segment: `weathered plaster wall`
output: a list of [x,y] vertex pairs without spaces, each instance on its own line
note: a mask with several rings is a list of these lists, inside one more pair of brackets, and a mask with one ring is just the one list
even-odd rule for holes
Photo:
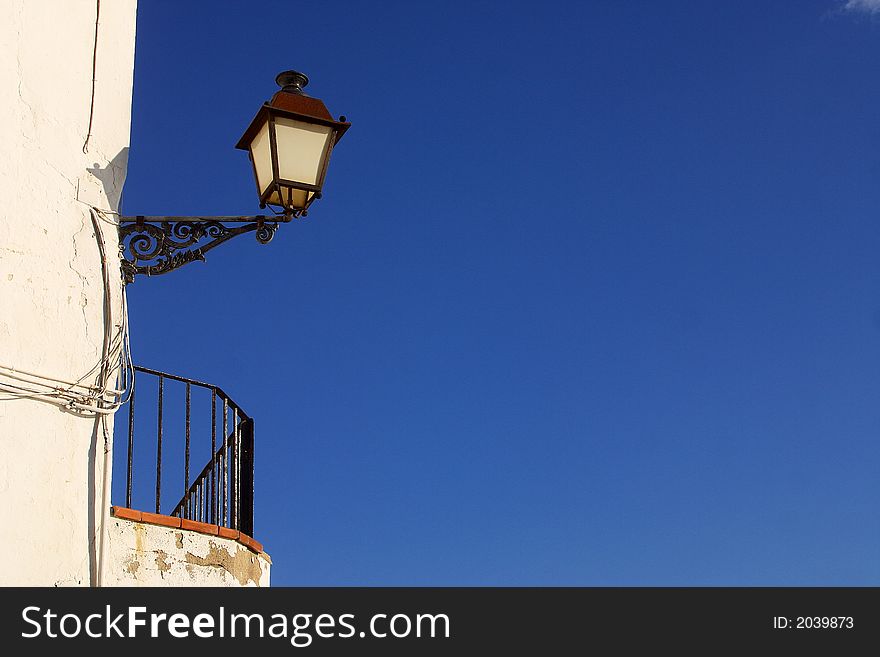
[[117,586],[269,586],[271,561],[263,554],[258,554],[233,540],[186,530],[161,526],[114,517],[110,522],[108,565],[105,577],[105,585]]
[[[91,139],[84,154],[93,88],[93,52],[96,28],[96,0],[3,0],[0,4],[0,154],[0,365],[65,380],[76,380],[100,361],[105,323],[102,307],[104,291],[98,247],[88,204],[115,211],[126,173],[134,53],[136,0],[116,0],[101,2]],[[87,585],[97,583],[97,535],[108,500],[101,499],[104,440],[95,419],[79,417],[50,404],[28,399],[11,400],[0,390],[0,524],[5,530],[0,546],[0,585]],[[111,264],[112,325],[116,331],[121,320],[117,234],[112,224],[102,224]],[[112,416],[106,428],[112,437]]]

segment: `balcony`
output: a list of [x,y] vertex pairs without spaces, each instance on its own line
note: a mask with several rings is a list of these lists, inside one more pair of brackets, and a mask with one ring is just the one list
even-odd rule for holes
[[[160,584],[171,570],[186,571],[194,585],[267,585],[269,560],[254,536],[254,420],[218,386],[136,365],[134,391],[127,406],[116,415],[113,500],[124,500],[124,506],[114,506],[111,533],[114,561],[111,572],[123,585]],[[180,572],[167,578],[180,583]]]

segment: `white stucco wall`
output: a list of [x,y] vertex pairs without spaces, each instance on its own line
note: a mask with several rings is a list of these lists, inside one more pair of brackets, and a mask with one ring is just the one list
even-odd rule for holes
[[214,586],[218,587],[269,586],[271,562],[264,553],[258,554],[233,540],[182,529],[160,526],[114,517],[109,522],[109,548],[104,584],[111,586]]
[[[1,0],[0,5],[0,237],[0,365],[73,382],[100,362],[105,324],[102,307],[104,291],[99,252],[87,204],[115,211],[126,171],[134,54],[136,0],[106,0],[100,5],[92,130],[87,153],[82,152],[89,122],[96,23],[96,0]],[[104,440],[94,418],[79,417],[49,403],[27,399],[13,399],[0,390],[0,552],[0,585],[88,585],[97,583],[97,536],[108,500],[101,499]],[[116,331],[121,320],[117,233],[112,225],[102,224],[111,266],[111,324]],[[0,383],[12,381],[0,370]],[[112,416],[106,428],[112,437]]]

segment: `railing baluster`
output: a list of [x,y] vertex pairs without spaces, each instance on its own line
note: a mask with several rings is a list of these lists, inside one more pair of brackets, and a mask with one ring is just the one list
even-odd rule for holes
[[[186,384],[185,407],[185,484],[183,493],[185,498],[189,494],[190,484],[190,437],[191,415],[191,385],[188,381]],[[192,514],[188,514],[187,517],[192,519]]]
[[158,407],[157,446],[157,467],[155,512],[160,514],[161,478],[162,435],[163,406],[164,388],[164,377],[159,375],[158,386]]
[[242,523],[242,449],[242,428],[243,420],[240,419],[237,427],[236,448],[236,457],[237,467],[236,480],[237,484],[236,493],[237,515],[238,528],[241,529]]
[[241,475],[242,469],[242,427],[243,421],[240,417],[236,427],[236,510],[237,528],[241,530],[242,522],[242,479]]
[[246,534],[253,536],[254,507],[253,503],[254,487],[254,420],[247,419],[242,422],[242,431],[240,453],[241,459],[240,498],[241,510],[240,530]]
[[228,407],[228,401],[224,394],[223,403],[223,449],[221,449],[223,465],[222,477],[223,499],[223,525],[227,526],[228,516],[228,486],[227,482],[228,472],[228,460],[227,443],[228,427],[227,423]]
[[239,529],[238,522],[238,478],[237,474],[238,464],[237,444],[238,430],[238,416],[237,407],[233,405],[232,439],[231,451],[232,455],[230,477],[231,496],[230,503],[230,526],[234,529]]
[[129,402],[128,443],[128,448],[126,488],[126,508],[132,508],[132,476],[134,428],[135,392],[135,383],[134,378],[137,374],[133,372],[132,379],[132,387]]
[[210,473],[211,483],[211,497],[210,501],[211,507],[211,513],[209,522],[217,524],[216,501],[216,409],[216,387],[212,387],[212,413],[211,436],[211,469]]

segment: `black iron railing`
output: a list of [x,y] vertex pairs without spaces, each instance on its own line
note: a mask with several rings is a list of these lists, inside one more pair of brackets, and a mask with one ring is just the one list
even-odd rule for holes
[[[135,389],[129,403],[126,493],[126,506],[131,509],[136,446],[144,440],[152,440],[155,444],[155,513],[162,513],[162,492],[168,488],[169,480],[163,481],[163,462],[168,468],[169,454],[183,452],[183,468],[178,461],[173,469],[176,477],[182,476],[181,497],[168,515],[225,526],[253,536],[254,421],[222,389],[213,385],[147,368],[135,366]],[[174,387],[184,394],[182,409],[178,398],[173,413],[165,411],[169,404],[166,382],[174,382]],[[191,455],[196,448],[208,460],[191,480]],[[200,405],[200,417],[194,416],[192,399],[194,388],[203,398],[209,395],[209,404]],[[155,425],[143,423],[144,403],[152,407],[148,412],[155,416]],[[148,400],[136,407],[136,398]],[[206,443],[210,438],[210,453]],[[168,442],[174,443],[170,452]]]

